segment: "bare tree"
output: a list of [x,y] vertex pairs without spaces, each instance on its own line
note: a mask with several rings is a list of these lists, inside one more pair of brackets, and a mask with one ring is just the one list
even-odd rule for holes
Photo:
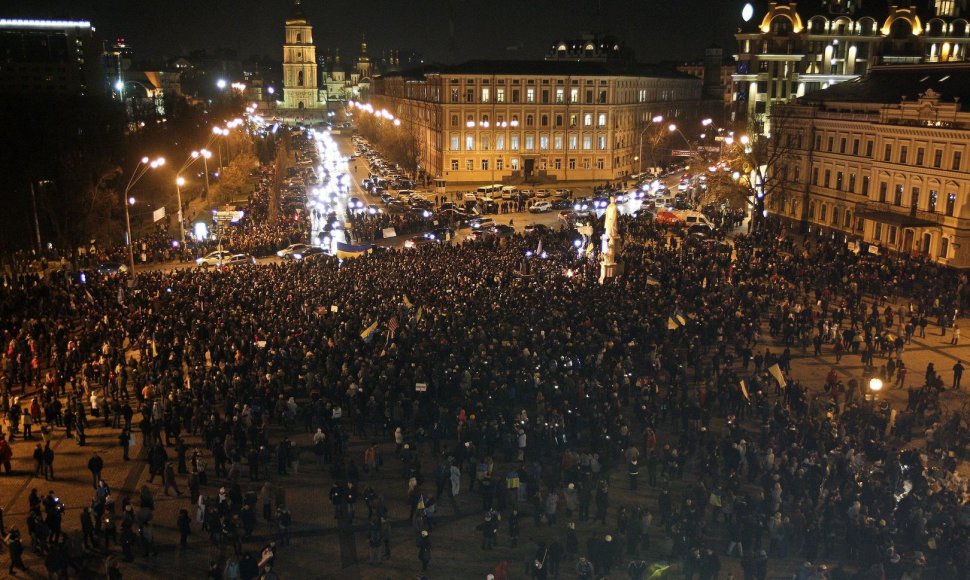
[[[724,202],[734,206],[748,205],[752,210],[756,221],[760,220],[767,205],[778,206],[786,204],[792,192],[792,182],[799,179],[797,164],[799,153],[808,147],[809,136],[803,133],[805,129],[798,126],[797,118],[790,109],[780,106],[772,109],[772,134],[763,136],[735,135],[724,137],[714,172],[708,172],[707,191],[701,196],[704,203]],[[698,159],[697,164],[710,165],[707,160]]]

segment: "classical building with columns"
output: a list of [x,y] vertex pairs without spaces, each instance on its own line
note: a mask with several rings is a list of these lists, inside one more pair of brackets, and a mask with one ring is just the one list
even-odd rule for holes
[[773,146],[786,148],[768,171],[782,186],[768,198],[766,206],[770,213],[800,223],[803,230],[845,241],[864,251],[921,255],[945,265],[970,269],[970,110],[970,63],[873,66],[862,79],[841,83],[771,109],[777,133],[772,140]]
[[965,0],[910,0],[903,2],[884,0],[738,0],[739,23],[736,37],[738,44],[737,70],[732,78],[735,84],[733,113],[736,119],[747,119],[755,132],[767,134],[771,129],[771,121],[767,114],[775,103],[785,102],[792,96],[802,96],[863,75],[874,65],[966,61],[970,42],[969,9]]
[[[421,68],[375,76],[370,103],[376,111],[386,111],[401,123],[395,128],[414,136],[420,150],[420,166],[428,175],[453,183],[512,183],[554,181],[616,181],[648,166],[638,154],[644,132],[660,128],[652,119],[663,115],[666,124],[673,120],[687,127],[708,116],[700,80],[676,71],[627,62],[564,59],[540,61],[473,61],[451,66]],[[672,146],[688,149],[689,144],[673,141],[665,146],[668,155]],[[674,132],[670,139],[682,138]]]
[[302,9],[301,0],[293,0],[291,11],[285,22],[285,39],[283,61],[283,79],[284,91],[282,108],[296,110],[326,108],[326,93],[320,94],[316,55],[316,49],[313,41],[312,28]]

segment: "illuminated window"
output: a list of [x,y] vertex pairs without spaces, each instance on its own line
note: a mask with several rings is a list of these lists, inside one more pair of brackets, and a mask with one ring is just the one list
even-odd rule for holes
[[559,134],[558,134],[554,136],[553,146],[555,150],[562,150],[563,148],[563,135]]
[[497,135],[496,138],[496,142],[495,149],[500,151],[505,149],[505,136],[503,135]]
[[565,89],[561,87],[555,89],[555,100],[556,104],[563,104],[565,96]]
[[605,127],[607,123],[607,117],[606,113],[600,113],[598,116],[597,122],[597,126],[600,127]]
[[460,136],[457,134],[452,134],[450,138],[450,150],[455,151],[460,150]]
[[592,146],[592,136],[590,135],[583,135],[583,150],[591,150]]
[[547,135],[541,135],[540,138],[540,150],[548,150],[549,148],[549,136]]
[[535,142],[534,144],[535,139],[534,135],[530,134],[525,136],[525,149],[530,151],[534,149]]
[[465,138],[465,149],[469,151],[474,150],[474,136],[472,135],[466,135]]
[[583,117],[583,125],[587,127],[593,126],[592,125],[592,120],[593,118],[591,113],[586,113]]
[[490,89],[491,88],[485,87],[481,89],[481,102],[484,103],[489,103],[490,101]]
[[510,138],[510,146],[511,150],[515,151],[519,150],[519,135],[517,134],[513,134]]
[[505,88],[496,88],[496,102],[499,103],[504,103],[505,101]]
[[946,216],[953,216],[955,212],[955,208],[957,197],[956,193],[950,193],[947,195],[946,210]]
[[511,170],[515,171],[519,170],[519,159],[517,158],[511,158],[510,162],[510,166]]
[[526,102],[529,103],[534,103],[535,101],[535,88],[527,88],[526,91]]

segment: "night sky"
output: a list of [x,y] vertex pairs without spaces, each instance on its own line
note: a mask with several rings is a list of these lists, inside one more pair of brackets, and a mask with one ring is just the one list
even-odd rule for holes
[[[372,56],[379,56],[386,49],[409,49],[421,53],[426,60],[447,63],[476,58],[539,59],[555,39],[576,37],[580,31],[613,32],[634,49],[640,61],[699,58],[708,44],[720,44],[728,55],[735,51],[733,36],[744,0],[303,0],[304,9],[314,27],[315,42],[320,53],[328,46],[356,55],[362,33],[366,33]],[[103,38],[125,36],[135,51],[135,59],[178,55],[194,49],[234,48],[243,57],[255,54],[281,58],[284,20],[291,2],[286,0],[4,0],[0,16],[91,20]],[[454,46],[450,40],[449,20],[454,21]]]

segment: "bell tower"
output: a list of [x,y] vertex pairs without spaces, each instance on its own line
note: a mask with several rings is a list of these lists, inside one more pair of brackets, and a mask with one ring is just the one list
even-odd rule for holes
[[362,38],[360,53],[357,64],[357,70],[361,78],[370,77],[371,75],[371,62],[367,50],[366,36]]
[[283,49],[283,61],[284,109],[314,109],[320,107],[318,100],[318,78],[315,48],[312,36],[312,29],[302,9],[302,0],[292,0],[291,11],[285,22],[285,43]]

